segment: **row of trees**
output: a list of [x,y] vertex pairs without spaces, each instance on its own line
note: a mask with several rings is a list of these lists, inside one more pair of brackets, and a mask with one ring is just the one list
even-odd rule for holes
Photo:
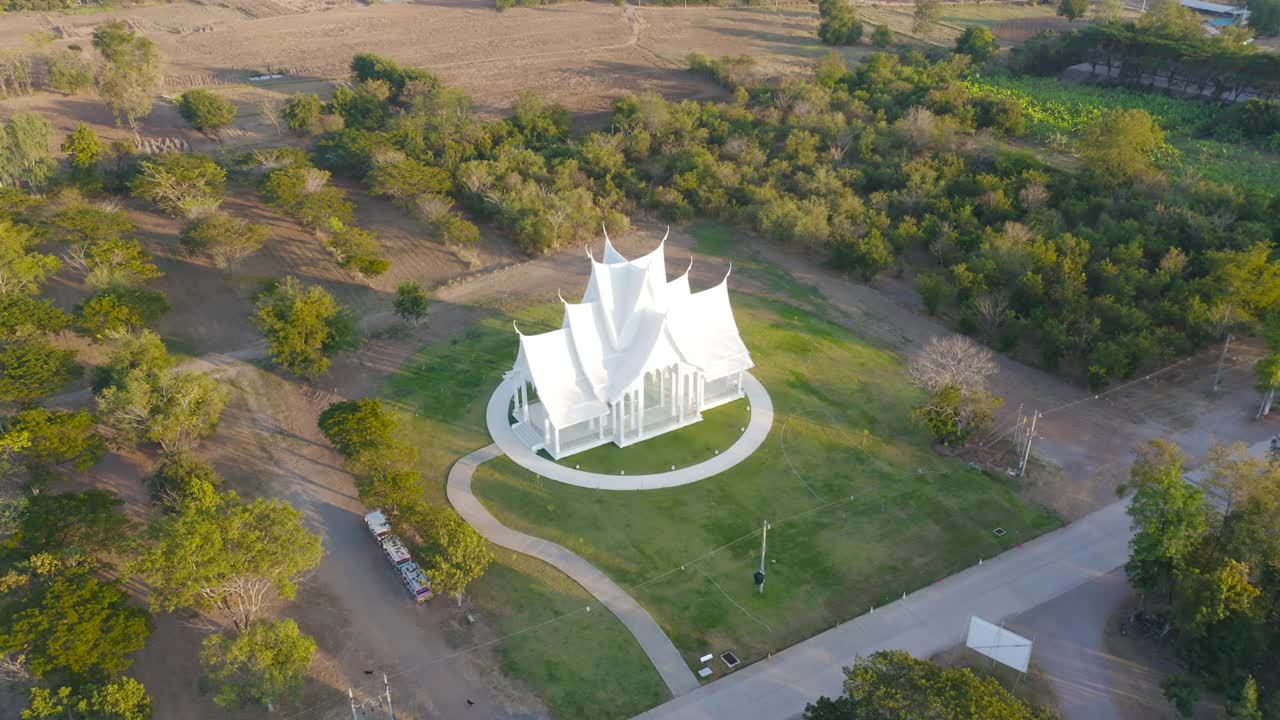
[[1034,38],[1014,53],[1011,66],[1021,71],[1036,74],[1056,74],[1068,66],[1087,62],[1091,72],[1107,81],[1142,88],[1162,88],[1214,99],[1237,100],[1245,91],[1267,98],[1280,97],[1280,56],[1260,50],[1238,33],[1224,33],[1214,37],[1207,36],[1202,26],[1202,19],[1173,0],[1163,0],[1137,21],[1114,21],[1097,23],[1065,33],[1046,33]]
[[484,539],[449,506],[434,508],[425,502],[421,478],[415,468],[418,456],[416,447],[398,437],[398,425],[393,411],[378,400],[340,401],[329,406],[319,417],[319,427],[326,437],[347,460],[350,468],[356,473],[358,491],[363,505],[382,509],[400,536],[408,541],[411,552],[428,574],[435,592],[453,595],[460,605],[467,586],[482,576],[495,557]]
[[1280,544],[1274,531],[1280,523],[1280,460],[1254,457],[1243,444],[1213,447],[1201,481],[1194,485],[1186,479],[1186,458],[1176,446],[1159,440],[1141,450],[1123,492],[1134,493],[1128,511],[1134,526],[1130,558],[1125,567],[1130,582],[1144,595],[1138,612],[1154,619],[1163,636],[1169,637],[1190,674],[1165,681],[1165,692],[1187,718],[1202,688],[1207,687],[1227,696],[1231,718],[1255,720],[1280,712],[1280,693],[1273,670],[1277,666],[1280,629],[1275,612],[1280,595]]

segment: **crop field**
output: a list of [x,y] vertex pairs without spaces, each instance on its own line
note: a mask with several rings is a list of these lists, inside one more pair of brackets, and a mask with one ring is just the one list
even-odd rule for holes
[[1218,182],[1280,192],[1280,155],[1245,142],[1227,142],[1194,136],[1201,127],[1210,127],[1223,110],[1211,103],[1124,88],[1084,85],[1049,77],[1013,77],[1005,75],[984,75],[963,81],[972,93],[1012,99],[1021,105],[1029,134],[1034,140],[1059,149],[1068,149],[1078,131],[1111,109],[1141,109],[1151,114],[1166,132],[1166,147],[1161,151],[1160,164],[1177,174],[1193,171],[1202,177]]

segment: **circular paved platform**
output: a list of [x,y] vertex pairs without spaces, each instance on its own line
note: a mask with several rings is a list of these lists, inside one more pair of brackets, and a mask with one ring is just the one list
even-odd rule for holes
[[511,428],[509,417],[510,402],[515,392],[513,381],[503,381],[489,399],[486,415],[488,430],[498,448],[519,465],[546,478],[581,487],[610,490],[638,490],[668,488],[692,483],[721,473],[743,461],[762,445],[772,426],[774,415],[771,399],[763,385],[752,375],[748,373],[743,376],[743,388],[751,410],[749,423],[742,435],[730,448],[701,463],[663,473],[639,475],[611,475],[584,471],[566,467],[533,452],[518,439]]

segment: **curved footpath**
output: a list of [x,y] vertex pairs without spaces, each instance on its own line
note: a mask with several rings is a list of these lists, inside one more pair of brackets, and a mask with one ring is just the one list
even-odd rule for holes
[[644,608],[600,570],[575,553],[557,544],[518,532],[500,523],[472,493],[472,477],[477,466],[503,454],[497,444],[491,444],[466,456],[455,463],[448,475],[447,498],[462,517],[490,541],[500,546],[541,559],[567,574],[616,616],[630,631],[655,667],[673,695],[677,697],[696,689],[699,682],[670,639]]
[[487,428],[497,447],[517,464],[546,478],[581,487],[608,490],[639,490],[668,488],[692,483],[722,473],[743,461],[758,449],[766,439],[774,421],[774,410],[770,396],[762,384],[750,372],[743,375],[743,387],[751,413],[750,421],[740,438],[728,449],[703,462],[664,473],[637,475],[609,475],[570,468],[538,455],[522,443],[511,428],[508,416],[510,401],[515,391],[513,383],[508,380],[500,384],[491,397],[486,409]]

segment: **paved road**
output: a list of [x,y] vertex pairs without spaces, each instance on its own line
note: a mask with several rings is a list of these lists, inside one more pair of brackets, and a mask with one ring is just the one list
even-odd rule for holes
[[742,670],[638,716],[644,720],[708,720],[724,718],[739,720],[774,720],[799,716],[806,704],[821,695],[835,696],[841,693],[842,669],[858,656],[884,649],[904,649],[919,657],[927,657],[961,643],[971,614],[996,622],[1042,604],[1116,568],[1126,560],[1131,532],[1125,502],[1116,502],[1058,531],[1052,532],[868,614],[859,617]]
[[624,476],[590,472],[568,467],[547,459],[529,449],[515,434],[510,425],[509,414],[510,402],[515,390],[512,380],[502,382],[491,396],[486,409],[487,429],[500,451],[519,465],[544,477],[575,486],[608,490],[641,490],[674,487],[692,483],[724,472],[746,459],[763,444],[773,424],[774,411],[771,399],[766,389],[752,374],[746,373],[743,378],[743,386],[751,415],[749,423],[737,441],[726,450],[705,461],[686,467],[662,473]]
[[457,462],[449,472],[447,486],[448,500],[466,521],[493,543],[543,560],[568,575],[596,598],[626,626],[646,653],[673,695],[677,697],[699,687],[697,679],[666,634],[645,609],[600,570],[575,553],[557,544],[518,532],[500,523],[472,493],[471,483],[474,470],[482,463],[500,456],[502,452],[495,443],[466,456]]

